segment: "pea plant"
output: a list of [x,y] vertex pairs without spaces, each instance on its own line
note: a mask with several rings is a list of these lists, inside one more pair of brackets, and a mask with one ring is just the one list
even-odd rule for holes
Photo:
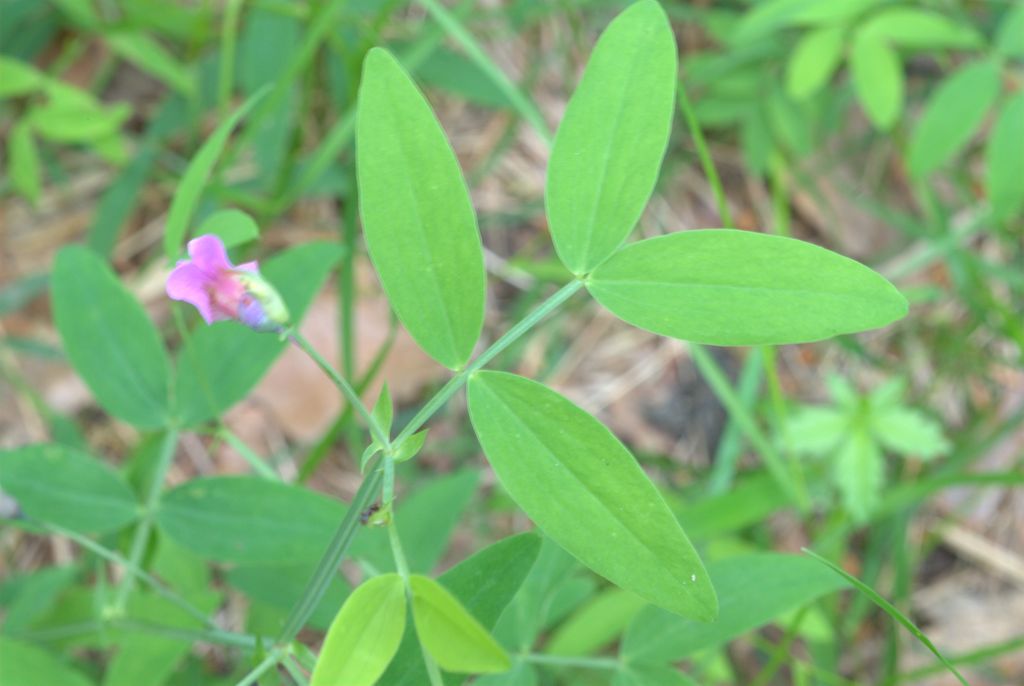
[[[307,683],[317,686],[460,683],[470,674],[481,684],[530,683],[537,668],[559,669],[559,659],[607,637],[594,637],[585,612],[550,636],[545,656],[530,650],[574,592],[572,567],[578,562],[611,584],[587,609],[590,617],[630,619],[618,656],[598,665],[613,670],[615,683],[685,683],[673,664],[851,582],[809,557],[766,554],[738,556],[705,566],[672,508],[624,444],[600,421],[542,382],[490,367],[495,358],[574,298],[589,297],[632,327],[702,345],[751,346],[809,342],[886,326],[907,314],[907,301],[885,278],[854,260],[798,239],[725,228],[682,230],[629,242],[656,185],[671,130],[677,94],[677,47],[666,16],[656,1],[644,0],[623,11],[602,34],[553,138],[544,204],[555,252],[568,273],[563,285],[487,346],[481,342],[488,287],[480,231],[460,165],[425,97],[392,53],[373,47],[364,59],[355,122],[358,195],[365,245],[394,313],[419,347],[452,373],[441,389],[395,432],[396,413],[386,389],[371,408],[363,404],[355,382],[336,371],[298,330],[298,323],[344,251],[338,244],[311,242],[262,261],[235,264],[227,252],[257,235],[254,220],[237,209],[217,212],[190,233],[202,191],[233,130],[262,99],[261,91],[222,122],[190,162],[170,208],[164,238],[166,257],[176,263],[166,282],[167,296],[195,307],[174,307],[178,343],[173,358],[154,323],[102,259],[82,246],[66,247],[57,256],[51,281],[54,316],[67,356],[105,410],[143,432],[127,475],[114,471],[76,440],[26,446],[0,454],[0,484],[18,503],[23,528],[67,537],[95,555],[93,587],[65,597],[45,629],[67,645],[114,647],[104,684],[161,683],[195,641],[223,645],[245,656],[248,671],[224,683]],[[275,470],[241,446],[254,474],[195,478],[165,489],[181,435],[220,426],[220,415],[246,395],[286,346],[308,353],[337,387],[368,432],[358,491],[348,504],[283,481]],[[472,428],[500,486],[537,528],[483,548],[436,578],[432,574],[462,509],[478,485],[476,471],[462,471],[402,490],[395,469],[431,442],[429,421],[464,386]],[[225,585],[241,590],[263,614],[238,631],[220,614]],[[0,665],[16,675],[43,668],[32,645],[3,638]],[[91,683],[64,665],[48,664],[50,683]],[[783,467],[769,470],[785,493],[793,490]],[[901,410],[892,403],[875,420],[893,422]],[[35,598],[44,606],[56,596],[40,588]],[[38,618],[49,607],[22,610]]]

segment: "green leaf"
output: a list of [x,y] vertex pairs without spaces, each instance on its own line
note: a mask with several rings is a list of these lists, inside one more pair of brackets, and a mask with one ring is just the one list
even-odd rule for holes
[[124,104],[104,108],[97,103],[78,98],[72,99],[61,96],[54,97],[55,93],[67,93],[64,89],[51,90],[51,100],[44,105],[31,107],[28,112],[25,120],[40,137],[57,143],[94,143],[119,131],[121,127],[131,115],[131,108]]
[[0,453],[0,487],[17,500],[21,509],[30,517],[82,533],[106,533],[120,529],[137,518],[140,507],[131,489],[120,475],[92,456],[73,448],[56,444],[28,446]]
[[70,245],[58,252],[52,274],[51,296],[55,322],[68,358],[104,408],[113,415],[142,428],[163,427],[168,419],[169,362],[159,334],[144,310],[100,257],[83,247]]
[[424,445],[429,431],[425,429],[411,435],[395,447],[393,458],[395,462],[402,462],[410,459],[418,454]]
[[806,33],[800,40],[794,49],[787,64],[786,79],[786,91],[793,99],[800,100],[807,99],[822,89],[828,82],[834,73],[842,56],[844,31],[842,27],[828,26]]
[[48,78],[45,74],[34,67],[20,60],[5,56],[0,56],[0,72],[4,77],[0,80],[0,99],[27,95],[41,88]]
[[797,453],[815,455],[826,454],[845,438],[850,428],[850,419],[846,414],[829,407],[804,407],[789,416],[783,429],[786,446]]
[[345,506],[330,498],[308,490],[256,477],[212,477],[192,480],[167,492],[161,499],[156,516],[159,527],[179,545],[210,560],[239,564],[270,565],[287,562],[314,561],[323,553],[333,532],[345,513]]
[[941,83],[930,97],[923,113],[910,139],[907,155],[907,165],[912,176],[919,179],[934,171],[957,155],[967,144],[989,110],[1000,90],[1000,71],[998,63],[993,60],[984,60],[964,65]]
[[616,639],[629,624],[640,610],[647,606],[646,601],[631,592],[612,587],[605,590],[575,611],[551,636],[547,641],[544,652],[551,655],[570,656],[583,656],[593,654]]
[[875,14],[860,27],[861,32],[900,48],[912,50],[963,49],[980,47],[983,43],[983,37],[968,24],[958,23],[947,17],[931,11],[910,7],[890,7]]
[[11,127],[7,144],[8,158],[8,174],[15,189],[24,197],[34,204],[38,202],[42,184],[41,168],[38,149],[30,128],[26,122],[21,121]]
[[394,58],[384,50],[374,48],[365,57],[357,114],[357,170],[361,213],[367,247],[382,284],[399,319],[421,347],[441,364],[454,369],[466,364],[482,329],[486,285],[481,242],[471,201],[456,158],[426,99]]
[[[1001,112],[988,140],[986,152],[986,186],[993,213],[998,219],[1008,219],[1021,212],[1024,207],[1024,118],[1024,92],[1017,94],[1003,104]],[[1022,21],[1022,32],[1024,32],[1024,21]]]
[[114,53],[132,63],[141,70],[150,74],[171,88],[186,96],[192,96],[195,91],[195,80],[189,69],[170,54],[157,42],[145,33],[104,32],[103,37]]
[[[208,326],[202,325],[194,331],[178,354],[177,367],[177,402],[180,421],[187,426],[194,426],[217,416],[243,398],[262,377],[286,345],[273,336],[256,333],[236,322],[227,321]],[[314,242],[297,246],[266,261],[260,268],[262,275],[277,288],[294,319],[298,322],[342,253],[341,248],[334,244]]]
[[[6,633],[16,634],[31,630],[33,623],[47,614],[55,605],[60,597],[74,582],[80,571],[80,567],[76,564],[62,566],[52,566],[41,568],[19,575],[9,575],[0,586],[0,605],[5,610],[4,629]],[[0,454],[0,485],[2,482],[3,458]]]
[[92,686],[92,682],[78,671],[67,666],[55,656],[31,644],[0,635],[0,664],[3,670],[3,686],[40,686],[44,684],[66,686]]
[[1004,57],[1024,57],[1024,4],[1017,3],[1006,10],[999,25],[995,39],[996,52]]
[[903,66],[897,52],[885,41],[859,31],[854,40],[849,59],[849,64],[855,93],[868,118],[877,130],[888,131],[901,116],[904,104],[904,77]]
[[479,371],[469,380],[469,410],[472,423],[490,463],[508,493],[547,535],[590,568],[621,587],[674,612],[704,620],[713,620],[717,608],[714,591],[699,557],[662,498],[627,449],[600,422],[557,393],[536,382],[510,374]]
[[741,635],[771,621],[787,611],[809,603],[826,594],[844,588],[846,584],[803,557],[773,553],[737,556],[710,563],[708,569],[719,596],[720,613],[716,621],[706,624],[689,621],[653,607],[641,612],[626,631],[620,651],[622,659],[631,663],[655,663],[680,660],[699,651],[720,646]]
[[[438,580],[487,629],[493,628],[499,617],[519,590],[537,558],[540,547],[540,538],[534,534],[526,533],[504,539],[485,548],[459,563],[440,576]],[[428,678],[414,630],[408,629],[396,657],[380,682],[391,686],[419,686],[427,682]],[[461,682],[450,675],[445,679],[448,684]]]
[[873,436],[885,449],[904,455],[918,457],[922,459],[931,459],[949,452],[951,446],[943,434],[942,425],[918,411],[907,407],[898,406],[874,411],[871,417],[871,428]]
[[887,0],[844,0],[840,2],[823,2],[819,0],[762,0],[751,6],[730,34],[730,43],[737,46],[747,44],[787,26],[834,24],[842,24],[873,6]]
[[443,670],[462,673],[482,673],[501,672],[509,669],[511,665],[508,655],[481,624],[463,606],[451,593],[433,579],[420,575],[412,575],[409,579],[412,593],[413,615],[417,633],[421,643]]
[[264,88],[253,95],[229,117],[221,122],[192,158],[179,183],[168,211],[164,236],[164,249],[168,259],[173,260],[178,257],[190,223],[207,184],[233,130],[239,123],[268,92],[270,88]]
[[197,235],[214,234],[221,238],[226,248],[232,248],[259,238],[259,228],[255,221],[249,214],[237,209],[224,209],[213,213],[204,219],[196,233]]
[[663,10],[656,2],[645,0],[627,8],[607,27],[596,45],[583,76],[568,105],[554,142],[549,163],[545,199],[550,230],[559,257],[569,270],[578,275],[587,273],[610,256],[632,231],[652,193],[667,146],[674,107],[677,58],[674,37]]
[[801,343],[882,327],[906,315],[907,301],[892,284],[864,265],[823,248],[793,239],[738,230],[712,229],[679,232],[641,241],[623,249],[592,274],[587,286],[591,294],[612,313],[631,324],[661,335],[715,345],[747,345]]
[[807,554],[833,571],[863,594],[905,628],[921,642],[959,681],[964,686],[970,686],[950,661],[945,658],[923,632],[897,608],[890,603],[873,589],[832,562],[805,548],[802,551]]
[[383,673],[397,651],[405,629],[406,613],[405,585],[399,574],[384,574],[364,582],[351,594],[339,611],[327,634],[311,678],[311,686],[372,686]]
[[845,438],[834,457],[833,472],[833,480],[841,493],[844,507],[858,524],[866,522],[877,507],[880,499],[880,492],[885,479],[885,463],[883,455],[869,433],[863,430],[852,430]]

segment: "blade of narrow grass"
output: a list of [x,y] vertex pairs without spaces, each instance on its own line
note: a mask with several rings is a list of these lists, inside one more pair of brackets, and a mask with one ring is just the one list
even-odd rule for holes
[[809,506],[809,497],[805,490],[801,489],[802,484],[795,483],[783,460],[769,440],[763,433],[735,390],[724,372],[703,346],[691,343],[690,347],[695,364],[698,370],[711,387],[717,397],[760,455],[772,476],[783,490],[792,497],[799,508],[804,512]]
[[[729,415],[728,423],[719,442],[714,458],[714,462],[707,485],[710,494],[722,494],[729,490],[734,480],[737,463],[743,447],[743,431],[734,417]],[[740,372],[737,393],[744,407],[752,407],[760,391],[763,367],[762,362],[762,347],[751,348]]]
[[454,15],[436,0],[417,0],[458,44],[463,48],[467,55],[494,83],[499,88],[522,118],[529,123],[549,146],[553,140],[553,135],[536,104],[523,93],[494,62],[485,52],[473,36]]
[[897,608],[870,587],[829,560],[806,548],[801,548],[803,552],[831,569],[848,581],[869,598],[880,608],[917,638],[959,681],[964,686],[970,686],[964,678],[955,667],[935,646],[926,635]]

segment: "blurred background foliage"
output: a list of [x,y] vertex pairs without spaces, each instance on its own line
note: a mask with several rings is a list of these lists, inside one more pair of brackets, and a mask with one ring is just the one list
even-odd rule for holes
[[[841,563],[914,619],[977,685],[1024,680],[1024,367],[1024,3],[1001,0],[664,0],[681,52],[679,110],[659,189],[640,227],[643,234],[725,225],[804,238],[867,262],[896,283],[911,300],[911,316],[884,331],[812,345],[742,350],[691,347],[621,326],[594,304],[572,308],[500,357],[500,366],[544,380],[604,419],[638,454],[711,564],[728,578],[730,559],[743,552],[815,550]],[[444,379],[397,328],[368,269],[358,235],[352,138],[362,56],[374,44],[389,47],[427,91],[464,167],[480,217],[492,285],[486,334],[497,335],[568,275],[554,258],[543,217],[544,170],[550,138],[596,35],[625,0],[331,0],[287,1],[5,0],[0,1],[0,119],[4,156],[0,198],[0,447],[52,440],[101,453],[138,488],[159,442],[103,415],[63,358],[46,300],[52,256],[64,243],[81,242],[112,264],[173,342],[182,334],[161,291],[167,266],[159,248],[171,195],[200,144],[245,100],[253,101],[203,190],[196,234],[214,226],[240,254],[256,257],[315,239],[345,246],[332,283],[310,306],[309,335],[367,390],[387,380],[397,401],[399,427]],[[495,629],[504,644],[540,655],[480,684],[870,683],[950,684],[926,654],[861,595],[833,594],[803,609],[767,604],[757,625],[741,621],[706,640],[644,650],[648,636],[689,631],[579,569],[563,552],[545,546],[531,576]],[[0,671],[16,659],[62,684],[231,684],[252,663],[234,647],[126,632],[77,640],[66,628],[89,618],[106,582],[102,558],[23,526],[5,526],[0,536]],[[285,476],[347,500],[356,486],[360,450],[351,415],[302,363],[285,354],[245,401],[183,442],[172,479],[248,471],[253,451]],[[527,524],[491,479],[459,476],[483,464],[458,403],[433,427],[426,451],[400,474],[406,486],[443,474],[407,502],[437,541],[423,564],[446,566]],[[302,578],[241,564],[215,566],[161,535],[148,561],[153,572],[251,633],[279,621],[281,594],[298,596]],[[746,604],[773,594],[768,563],[745,571],[764,576]],[[140,599],[138,617],[188,622]],[[793,482],[785,489],[765,466],[784,465]],[[608,671],[613,653],[630,659],[631,670]],[[314,616],[310,632],[325,627],[331,612]]]

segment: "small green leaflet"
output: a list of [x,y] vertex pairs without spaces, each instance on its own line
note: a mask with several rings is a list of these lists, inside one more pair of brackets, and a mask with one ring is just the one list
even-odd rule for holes
[[310,681],[311,686],[372,686],[383,673],[397,651],[405,629],[406,615],[405,587],[401,576],[392,573],[375,577],[361,584],[347,599],[330,626]]
[[58,252],[52,274],[52,300],[55,321],[68,357],[103,407],[113,415],[142,428],[158,428],[164,426],[169,416],[169,360],[159,334],[143,308],[120,282],[110,268],[98,255],[81,246],[68,246]]
[[417,343],[438,362],[454,370],[467,363],[482,329],[486,283],[482,248],[476,218],[458,162],[429,104],[393,56],[383,49],[373,48],[365,58],[358,100],[356,133],[357,171],[361,213],[367,248],[394,311]]
[[577,275],[587,273],[610,255],[632,231],[652,193],[667,145],[673,117],[677,59],[674,37],[665,14],[657,2],[645,0],[628,7],[605,30],[594,49],[582,79],[571,98],[553,144],[548,171],[545,199],[548,219],[558,256],[570,271]]
[[453,595],[433,579],[420,575],[411,575],[410,580],[415,625],[421,643],[443,670],[462,673],[485,673],[507,671],[511,665],[508,655],[476,618],[471,615]]
[[716,596],[697,553],[662,498],[628,450],[600,422],[557,393],[536,382],[510,374],[479,371],[469,381],[469,413],[484,452],[507,492],[548,536],[590,568],[621,587],[681,615],[707,621],[717,614]]
[[76,449],[57,444],[27,446],[0,453],[0,487],[17,500],[19,507],[31,518],[85,534],[101,534],[118,530],[135,520],[139,514],[140,507],[131,489],[120,474],[90,455]]

